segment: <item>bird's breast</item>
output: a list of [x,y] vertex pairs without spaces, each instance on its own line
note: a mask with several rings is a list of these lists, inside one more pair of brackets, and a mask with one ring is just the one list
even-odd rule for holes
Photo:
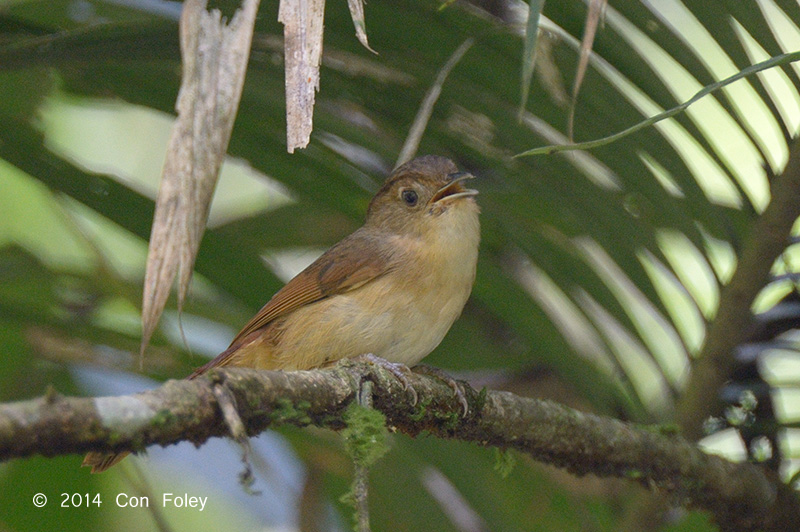
[[479,239],[478,209],[472,200],[465,200],[469,203],[442,215],[437,230],[419,238],[401,238],[398,246],[404,253],[394,274],[385,276],[383,292],[404,295],[398,298],[386,297],[386,313],[391,316],[392,325],[389,330],[391,341],[381,356],[391,361],[404,363],[411,366],[417,363],[434,349],[441,341],[461,312],[470,294],[475,279]]
[[371,353],[394,362],[415,365],[438,345],[461,312],[469,296],[475,277],[478,249],[479,229],[476,205],[473,210],[467,209],[458,217],[442,218],[443,224],[432,234],[425,236],[395,236],[390,238],[391,260],[386,272],[357,288],[304,306],[286,316],[275,335],[279,339],[268,357],[261,357],[256,367],[275,369],[307,369],[327,365],[341,359]]

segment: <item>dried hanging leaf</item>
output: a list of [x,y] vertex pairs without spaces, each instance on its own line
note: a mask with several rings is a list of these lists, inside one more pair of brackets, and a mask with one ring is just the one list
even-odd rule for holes
[[281,0],[278,19],[284,26],[285,79],[287,130],[287,151],[292,154],[295,148],[303,148],[308,145],[313,125],[313,111],[316,92],[319,88],[319,70],[322,51],[324,0]]
[[143,332],[141,348],[143,352],[154,331],[169,295],[176,273],[180,270],[178,306],[182,307],[189,285],[195,259],[206,223],[211,200],[222,161],[225,156],[241,94],[259,0],[244,0],[243,9],[237,11],[229,25],[223,24],[219,11],[206,12],[206,0],[185,0],[180,23],[180,33],[183,68],[182,82],[176,105],[178,116],[172,129],[152,226],[144,287],[142,316]]
[[525,110],[530,90],[531,81],[536,60],[536,45],[538,38],[538,32],[540,16],[544,5],[544,0],[530,0],[523,55],[522,66],[521,101],[518,114],[520,119]]
[[573,130],[574,124],[574,117],[578,94],[586,71],[588,67],[588,62],[597,30],[603,13],[607,4],[607,0],[591,0],[590,2],[580,49],[580,57],[572,92],[572,99],[569,111],[567,130],[567,135],[571,142],[574,140]]
[[365,26],[365,18],[363,4],[364,4],[363,0],[348,0],[348,5],[356,31],[356,36],[363,46],[377,55],[377,52],[369,46]]

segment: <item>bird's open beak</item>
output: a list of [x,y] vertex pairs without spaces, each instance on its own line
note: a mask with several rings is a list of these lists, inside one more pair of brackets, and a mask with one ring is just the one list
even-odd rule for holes
[[467,189],[462,186],[462,182],[468,179],[473,179],[475,176],[467,172],[456,172],[447,176],[451,179],[448,184],[438,190],[431,199],[429,203],[436,203],[446,201],[450,201],[458,198],[475,196],[479,191],[472,189]]

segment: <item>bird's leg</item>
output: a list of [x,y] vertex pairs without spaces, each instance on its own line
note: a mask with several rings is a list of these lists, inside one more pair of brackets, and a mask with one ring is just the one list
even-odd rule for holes
[[380,367],[392,374],[404,387],[404,391],[408,391],[412,397],[412,406],[416,406],[418,399],[418,394],[409,381],[408,376],[411,372],[407,365],[400,363],[394,363],[371,353],[368,353],[355,357],[354,360],[359,361],[364,361]]
[[418,364],[411,370],[415,373],[431,376],[437,378],[450,386],[453,390],[454,394],[459,401],[463,409],[463,414],[465,418],[469,412],[469,407],[464,389],[464,385],[451,377],[442,370],[438,368],[424,364]]

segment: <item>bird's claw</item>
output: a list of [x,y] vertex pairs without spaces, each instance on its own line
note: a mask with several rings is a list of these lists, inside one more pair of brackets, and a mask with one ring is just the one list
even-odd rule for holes
[[408,376],[412,371],[405,364],[392,362],[371,353],[367,353],[358,357],[357,358],[373,364],[382,368],[390,373],[403,385],[404,391],[409,392],[412,397],[411,405],[416,406],[418,399],[418,395],[416,391],[409,381]]
[[392,362],[371,353],[368,353],[355,358],[381,367],[392,374],[403,386],[404,390],[410,393],[412,397],[411,405],[416,406],[418,399],[418,395],[416,391],[409,381],[408,375],[413,372],[432,376],[446,383],[453,391],[463,410],[463,416],[466,417],[469,413],[469,406],[464,389],[464,385],[451,377],[440,369],[430,366],[422,364],[415,366],[412,371],[406,364]]
[[413,368],[413,372],[428,375],[437,378],[445,383],[453,390],[454,394],[463,408],[463,416],[466,417],[469,413],[469,406],[464,389],[463,384],[454,379],[438,368],[423,364],[419,364]]

